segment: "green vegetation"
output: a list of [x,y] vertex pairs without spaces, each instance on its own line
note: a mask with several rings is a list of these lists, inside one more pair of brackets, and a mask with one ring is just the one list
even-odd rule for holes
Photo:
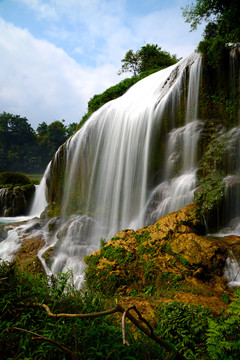
[[[223,224],[224,216],[223,202],[225,191],[225,185],[223,180],[227,173],[226,136],[222,135],[228,130],[239,125],[239,101],[240,97],[239,78],[239,52],[236,50],[234,59],[235,63],[231,63],[229,59],[229,55],[231,48],[233,51],[232,43],[239,43],[240,35],[240,25],[239,20],[240,10],[238,2],[234,0],[224,1],[226,0],[195,0],[192,4],[182,8],[184,18],[191,26],[191,30],[195,30],[199,24],[205,21],[206,25],[202,40],[198,46],[198,51],[203,55],[203,63],[202,80],[200,88],[199,111],[199,117],[205,119],[204,140],[198,174],[200,188],[195,195],[195,200],[199,214],[204,217],[209,226],[212,231],[219,229],[220,224]],[[233,76],[231,66],[235,67],[234,79]]]
[[4,172],[0,173],[0,186],[9,185],[14,185],[14,186],[18,185],[18,186],[22,185],[26,185],[31,183],[32,182],[30,178],[26,175],[22,173],[16,172],[17,173],[11,172]]
[[155,72],[174,64],[179,60],[176,56],[164,51],[156,44],[147,44],[135,53],[134,54],[133,50],[129,50],[121,61],[123,63],[121,71],[119,71],[119,74],[126,72],[130,72],[134,75],[130,78],[127,78],[121,81],[117,84],[109,88],[101,94],[94,95],[92,99],[89,100],[88,105],[88,109],[87,113],[83,116],[78,126],[78,130],[85,123],[91,114],[97,110],[106,103],[119,97],[125,93],[129,88],[139,81]]
[[175,64],[178,60],[175,54],[173,55],[167,52],[162,50],[157,44],[147,44],[142,46],[140,50],[137,50],[134,54],[133,50],[128,50],[123,59],[121,60],[122,64],[121,70],[119,74],[126,72],[131,72],[134,77],[139,76],[144,72],[155,70],[153,69],[159,70]]
[[200,181],[199,180],[200,189],[195,194],[195,200],[197,207],[197,211],[202,216],[203,216],[212,229],[217,229],[221,223],[222,217],[221,218],[222,213],[221,209],[223,202],[225,191],[225,184],[223,180],[226,175],[225,171],[226,165],[226,138],[216,126],[216,124],[209,122],[208,127],[208,144],[201,160],[198,172]]
[[213,38],[219,36],[223,38],[229,42],[238,42],[240,37],[240,26],[239,22],[240,12],[239,4],[237,0],[195,0],[195,3],[182,8],[185,21],[191,24],[191,30],[195,30],[199,24],[206,20],[207,24],[205,30],[205,38]]
[[[27,274],[19,271],[14,265],[2,262],[0,266],[0,351],[1,359],[68,359],[74,359],[77,351],[79,359],[117,359],[121,360],[154,359],[164,359],[166,355],[166,350],[148,338],[133,326],[127,325],[127,338],[130,346],[122,346],[121,319],[114,315],[92,318],[54,318],[49,316],[42,306],[43,303],[48,306],[53,313],[70,313],[74,314],[91,313],[110,309],[116,305],[114,298],[107,300],[100,297],[94,291],[87,288],[80,291],[76,290],[72,284],[71,272],[64,274],[58,274],[57,278],[49,278],[45,276]],[[239,358],[240,354],[239,334],[240,318],[240,292],[236,291],[235,296],[230,305],[228,312],[218,316],[202,306],[194,306],[175,301],[156,303],[154,320],[153,324],[156,335],[171,344],[189,360],[203,359],[208,360],[231,360]],[[145,292],[145,297],[151,301],[151,286]],[[17,329],[22,329],[38,334],[34,335]],[[60,349],[59,345],[64,346],[69,352]],[[169,281],[167,274],[164,280]],[[138,295],[137,289],[134,295]],[[176,358],[173,356],[168,359]]]
[[35,172],[43,173],[47,165],[58,148],[61,145],[66,141],[66,139],[76,131],[77,124],[73,123],[67,126],[64,125],[64,121],[55,121],[49,125],[44,122],[39,125],[36,132],[33,129],[26,118],[19,115],[15,115],[4,112],[0,114],[0,171],[22,171],[28,173]]
[[[41,304],[47,304],[53,313],[91,313],[106,310],[114,306],[113,300],[107,302],[100,298],[94,293],[88,290],[77,291],[71,284],[71,274],[64,275],[60,273],[58,278],[53,281],[45,277],[21,273],[13,266],[3,262],[0,267],[0,304],[1,308],[0,319],[0,354],[2,360],[9,359],[69,359],[74,358],[55,345],[60,344],[74,353],[78,352],[78,359],[115,359],[128,360],[163,359],[166,355],[166,351],[135,328],[130,330],[127,324],[127,338],[131,345],[127,347],[122,344],[121,321],[116,315],[93,318],[53,318],[48,316]],[[37,339],[30,334],[14,329],[18,327],[38,334],[56,343],[50,343],[43,339]],[[41,305],[33,306],[34,302]]]

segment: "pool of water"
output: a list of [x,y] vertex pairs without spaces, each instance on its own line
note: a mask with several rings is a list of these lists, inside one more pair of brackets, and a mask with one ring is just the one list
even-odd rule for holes
[[28,220],[32,217],[26,216],[19,216],[15,217],[0,217],[0,225],[11,223],[15,223],[20,222],[27,220]]

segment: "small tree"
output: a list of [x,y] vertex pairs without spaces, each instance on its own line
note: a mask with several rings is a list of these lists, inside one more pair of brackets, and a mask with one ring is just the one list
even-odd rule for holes
[[118,74],[124,73],[125,72],[129,72],[133,73],[133,76],[139,76],[143,72],[158,69],[164,68],[174,64],[178,61],[176,55],[171,55],[167,52],[162,50],[157,44],[147,44],[144,46],[142,46],[140,50],[137,50],[134,54],[133,50],[128,50],[125,56],[121,61],[122,63],[122,67]]

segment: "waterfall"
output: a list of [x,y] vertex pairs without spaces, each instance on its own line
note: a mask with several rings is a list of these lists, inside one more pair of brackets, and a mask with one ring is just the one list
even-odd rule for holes
[[7,200],[8,188],[0,188],[0,207],[2,210],[2,214],[0,214],[1,216],[5,216],[6,215],[7,205]]
[[40,216],[42,212],[43,212],[47,205],[46,192],[46,179],[49,173],[50,165],[51,164],[49,164],[39,185],[36,186],[35,194],[31,208],[29,214],[30,217],[39,216]]
[[[76,285],[80,286],[83,280],[84,256],[99,248],[99,242],[100,238],[110,239],[115,233],[125,228],[131,228],[136,229],[154,221],[148,214],[155,200],[153,194],[156,190],[166,202],[170,194],[172,200],[165,208],[165,212],[176,210],[192,201],[195,187],[196,157],[197,144],[201,128],[201,122],[197,120],[198,90],[201,72],[201,56],[195,53],[171,67],[160,71],[140,81],[131,88],[121,97],[108,103],[94,113],[85,125],[66,143],[64,159],[65,169],[64,190],[62,199],[61,220],[62,226],[57,236],[54,258],[51,267],[52,273],[63,272],[70,268],[75,275]],[[169,156],[178,167],[177,171],[170,169],[167,158],[165,166],[162,160],[162,170],[157,174],[151,174],[150,163],[158,156],[164,159]],[[183,105],[185,113],[185,125],[180,127],[176,116],[185,93],[187,98]],[[154,137],[165,138],[169,131],[169,140],[167,150],[163,147],[153,149]],[[55,156],[52,168],[57,167],[63,150],[60,150]],[[182,159],[180,163],[174,158],[174,152],[178,152],[177,147],[181,147]],[[79,215],[69,216],[73,208]],[[161,211],[154,215],[161,216]],[[166,182],[168,188],[166,192]]]
[[[64,272],[72,268],[76,286],[81,287],[85,267],[84,256],[99,248],[99,238],[109,239],[119,231],[125,228],[136,229],[153,222],[163,215],[180,208],[193,201],[194,192],[196,185],[197,149],[198,141],[201,134],[201,121],[197,120],[198,104],[198,92],[201,73],[201,57],[197,52],[168,68],[155,73],[132,86],[123,96],[106,104],[92,115],[85,125],[60,148],[49,165],[37,190],[31,214],[39,216],[47,204],[46,197],[51,201],[50,208],[61,195],[61,204],[60,217],[57,221],[57,231],[46,236],[47,223],[44,227],[44,235],[47,245],[40,251],[39,256],[46,270],[53,273]],[[52,260],[46,265],[42,254],[50,247],[54,247]]]
[[201,73],[201,57],[199,57],[190,70],[189,83],[185,120],[185,126],[174,129],[169,133],[167,147],[164,173],[165,179],[153,191],[150,197],[146,218],[146,223],[153,223],[159,218],[169,213],[180,209],[194,200],[194,193],[196,186],[197,154],[197,147],[202,128],[202,122],[197,120],[199,85]]
[[229,282],[229,286],[231,287],[240,286],[240,269],[239,264],[232,251],[229,251],[229,254],[226,262],[224,274],[227,278]]

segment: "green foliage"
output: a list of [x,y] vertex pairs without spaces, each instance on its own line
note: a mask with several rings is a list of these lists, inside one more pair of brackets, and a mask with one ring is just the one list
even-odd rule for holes
[[[63,345],[75,353],[75,341],[78,341],[78,357],[84,360],[91,359],[116,359],[127,360],[164,359],[166,355],[164,350],[139,332],[131,334],[127,324],[127,338],[131,345],[127,347],[122,345],[121,323],[112,316],[93,318],[50,318],[41,306],[33,306],[33,302],[48,305],[53,313],[89,313],[101,311],[114,306],[114,299],[106,301],[105,296],[101,297],[87,288],[79,291],[75,289],[72,283],[72,275],[70,271],[65,274],[59,274],[54,278],[44,276],[22,273],[12,264],[0,262],[0,353],[1,359],[47,359],[52,360],[71,358],[55,345],[45,341],[37,341],[32,339],[32,335],[15,330],[14,326],[34,332]],[[204,307],[189,305],[175,301],[158,304],[155,320],[155,331],[158,336],[169,342],[189,360],[203,359],[208,360],[234,360],[240,358],[240,342],[239,338],[240,316],[240,290],[237,290],[227,313],[217,317]],[[145,296],[150,296],[154,293],[152,284],[146,286],[144,290]],[[166,280],[178,282],[179,278],[174,279],[170,273],[164,273]],[[139,294],[132,291],[131,295],[135,296]]]
[[41,306],[32,306],[33,302],[48,305],[53,313],[90,313],[104,310],[114,305],[106,304],[106,300],[87,290],[77,291],[68,280],[72,273],[60,274],[55,280],[40,276],[21,273],[13,265],[3,262],[0,265],[0,305],[1,309],[0,318],[0,356],[2,360],[13,359],[36,359],[40,360],[47,359],[52,360],[63,359],[71,359],[69,355],[55,345],[46,341],[37,341],[32,339],[32,335],[13,329],[17,327],[37,333],[62,345],[76,353],[75,345],[78,341],[78,357],[84,360],[91,359],[141,360],[150,359],[163,359],[166,354],[162,348],[145,336],[139,333],[136,341],[127,328],[127,337],[132,346],[127,347],[122,344],[121,324],[115,320],[114,316],[91,318],[50,318]]
[[32,183],[32,180],[26,175],[22,173],[18,172],[4,172],[0,173],[0,185],[15,185],[13,186],[20,185],[24,185]]
[[161,50],[161,48],[157,45],[153,45],[147,44],[135,53],[131,49],[126,53],[125,58],[121,60],[123,64],[122,69],[119,73],[120,74],[123,72],[130,72],[134,74],[131,78],[127,78],[121,81],[117,84],[111,87],[106,90],[101,94],[96,94],[89,100],[88,105],[88,109],[87,113],[83,116],[77,128],[81,128],[86,121],[87,121],[91,114],[108,102],[117,98],[121,96],[132,86],[139,81],[157,71],[176,63],[179,59],[176,58],[176,55],[171,55],[167,52]]
[[104,238],[100,238],[100,249],[103,249],[104,245],[105,247],[106,241]]
[[240,355],[240,340],[239,336],[240,320],[240,293],[239,289],[236,293],[236,296],[230,305],[228,312],[228,316],[222,316],[218,321],[215,319],[209,319],[209,328],[207,332],[207,339],[206,343],[208,352],[211,359],[218,360],[228,360],[239,359]]
[[[205,178],[201,180],[201,186],[200,190],[195,195],[195,201],[197,205],[197,211],[205,218],[208,223],[211,223],[212,227],[216,226],[218,228],[220,222],[219,213],[224,196],[225,192],[225,183],[224,183],[221,175],[216,172],[213,172],[205,177]],[[215,224],[209,221],[214,215],[216,220]]]
[[200,42],[198,46],[198,50],[202,53],[207,60],[207,64],[211,67],[217,69],[221,69],[224,67],[225,63],[225,58],[229,56],[229,52],[227,51],[226,40],[219,36],[215,36],[217,37],[206,39]]
[[[87,284],[90,288],[98,292],[103,293],[108,296],[113,295],[120,286],[127,283],[129,283],[134,279],[130,276],[128,278],[119,275],[115,272],[116,266],[120,269],[125,271],[127,265],[129,265],[133,259],[133,254],[128,252],[120,246],[114,246],[110,244],[105,244],[105,241],[100,240],[101,242],[101,247],[98,253],[90,256],[85,256],[85,261],[88,266],[85,271],[85,275]],[[101,261],[103,258],[105,265],[101,268],[96,268]]]
[[76,131],[77,124],[73,123],[66,126],[63,124],[65,120],[59,121],[55,121],[49,125],[44,122],[39,125],[36,133],[33,129],[26,118],[19,115],[15,115],[4,112],[0,114],[0,171],[23,171],[28,173],[31,172],[43,172],[59,146],[63,144],[67,139],[71,135]]
[[122,67],[120,73],[129,72],[133,73],[134,77],[141,75],[141,73],[151,70],[156,69],[160,70],[161,69],[169,66],[175,64],[178,60],[176,55],[171,55],[167,52],[162,50],[157,44],[147,44],[143,46],[139,50],[134,53],[133,50],[128,50],[124,57],[121,61],[122,63]]
[[157,328],[158,332],[164,339],[169,341],[175,345],[176,349],[181,350],[186,358],[190,360],[192,359],[209,358],[202,356],[206,355],[206,332],[208,329],[208,320],[213,318],[211,312],[202,306],[197,306],[189,305],[175,301],[168,304],[162,303],[159,306],[157,316],[158,327]]
[[45,169],[45,168],[54,155],[56,151],[67,139],[67,138],[75,133],[77,129],[77,123],[73,123],[66,126],[64,124],[65,120],[61,121],[57,120],[48,125],[44,122],[38,125],[37,130],[37,142],[39,149],[41,157],[41,167]]
[[4,112],[0,116],[0,171],[33,171],[37,170],[39,162],[39,155],[36,142],[36,137],[34,131],[28,122],[26,118],[21,117],[18,115],[14,115]]
[[220,211],[225,192],[225,184],[223,179],[225,175],[224,170],[226,162],[226,141],[225,137],[220,135],[222,134],[218,132],[217,126],[215,129],[209,139],[209,143],[207,148],[201,160],[199,173],[200,175],[200,190],[195,193],[195,201],[197,206],[196,210],[199,214],[205,218],[208,223],[212,223],[213,228],[219,226],[220,220]]
[[210,36],[214,37],[218,35],[222,36],[226,41],[237,42],[239,41],[240,33],[239,16],[240,18],[240,10],[238,1],[234,0],[214,0],[210,1],[206,0],[195,0],[195,2],[182,8],[184,18],[186,22],[191,24],[191,29],[195,30],[199,24],[205,21],[209,22],[205,30],[205,36],[210,38]]

